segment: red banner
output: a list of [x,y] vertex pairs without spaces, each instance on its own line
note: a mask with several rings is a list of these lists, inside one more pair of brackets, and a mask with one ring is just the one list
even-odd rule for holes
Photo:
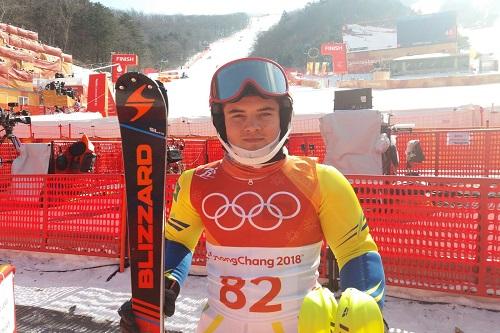
[[323,43],[321,46],[321,55],[331,55],[332,59],[333,69],[334,73],[341,74],[347,73],[346,47],[345,43]]
[[93,112],[100,112],[105,118],[107,113],[106,107],[107,95],[107,89],[106,73],[100,73],[98,74],[93,74],[89,75],[88,93],[87,102],[87,110]]
[[138,63],[138,56],[135,54],[112,54],[112,64],[114,65],[112,68],[112,82],[114,83],[117,81],[118,77],[127,72],[127,69],[128,65],[137,65]]

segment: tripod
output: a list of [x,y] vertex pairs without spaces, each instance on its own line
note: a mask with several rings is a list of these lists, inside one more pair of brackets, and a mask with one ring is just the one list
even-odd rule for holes
[[[0,138],[0,145],[4,143],[3,142],[7,140],[7,139],[11,141],[13,145],[16,150],[17,154],[20,154],[20,150],[21,144],[20,140],[11,132],[13,131],[8,131],[4,129],[0,131],[0,132],[3,131],[7,132]],[[2,157],[0,155],[0,166],[4,163],[8,163],[12,164],[14,160],[8,160],[4,161]]]
[[[5,132],[0,138],[0,145],[4,143],[7,139],[11,141],[17,153],[20,154],[21,143],[19,139],[17,138],[13,132],[14,126],[18,123],[30,124],[31,122],[28,111],[24,110],[15,113],[13,109],[18,103],[9,103],[9,109],[5,109],[0,108],[0,128],[4,127],[0,131],[0,135]],[[0,164],[5,163],[11,163],[14,161],[2,161],[2,158],[0,156]]]

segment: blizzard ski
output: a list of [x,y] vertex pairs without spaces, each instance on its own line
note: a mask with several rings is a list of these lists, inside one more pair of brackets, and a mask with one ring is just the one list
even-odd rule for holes
[[146,76],[140,73],[130,72],[119,77],[116,83],[116,105],[121,134],[125,176],[129,257],[131,272],[132,307],[140,333],[163,333],[164,318],[163,311],[163,255],[164,239],[163,232],[165,208],[165,169],[168,103],[165,89]]

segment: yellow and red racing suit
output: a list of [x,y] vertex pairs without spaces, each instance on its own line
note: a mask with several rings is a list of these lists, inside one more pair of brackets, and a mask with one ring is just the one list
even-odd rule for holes
[[[280,161],[260,168],[244,167],[227,158],[184,172],[178,180],[170,215],[166,225],[166,239],[181,244],[192,252],[202,232],[206,235],[208,287],[208,307],[203,311],[197,332],[296,332],[298,311],[307,292],[317,285],[320,251],[324,238],[337,259],[341,271],[350,262],[354,264],[346,279],[358,279],[359,259],[368,254],[379,256],[359,203],[350,183],[333,167],[315,163],[312,159],[289,156]],[[372,267],[380,270],[365,288],[379,301],[383,298],[384,283],[380,259]],[[350,286],[349,281],[344,281],[345,288]]]

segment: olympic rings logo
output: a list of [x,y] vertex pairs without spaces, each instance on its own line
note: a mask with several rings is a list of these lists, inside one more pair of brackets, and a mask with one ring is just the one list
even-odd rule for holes
[[[274,192],[265,202],[261,195],[252,191],[247,191],[239,194],[230,202],[229,198],[225,195],[217,192],[207,195],[202,202],[202,211],[206,217],[214,221],[219,228],[226,231],[231,231],[239,229],[244,224],[246,220],[254,227],[259,230],[266,231],[270,231],[276,229],[282,224],[284,220],[291,219],[299,214],[301,207],[300,201],[294,194],[284,191]],[[274,199],[279,196],[287,196],[293,200],[296,206],[295,210],[292,214],[284,215],[282,210],[277,205],[272,203]],[[253,220],[266,209],[271,216],[277,219],[275,225],[268,227],[260,226]],[[218,197],[223,198],[224,204],[216,209],[215,213],[211,215],[206,211],[205,207],[206,201],[213,197]],[[240,218],[239,222],[236,226],[228,227],[224,226],[219,219],[227,214],[229,211],[230,208],[233,214]],[[238,200],[245,196],[255,197],[258,201],[247,213],[242,206],[238,204]]]

